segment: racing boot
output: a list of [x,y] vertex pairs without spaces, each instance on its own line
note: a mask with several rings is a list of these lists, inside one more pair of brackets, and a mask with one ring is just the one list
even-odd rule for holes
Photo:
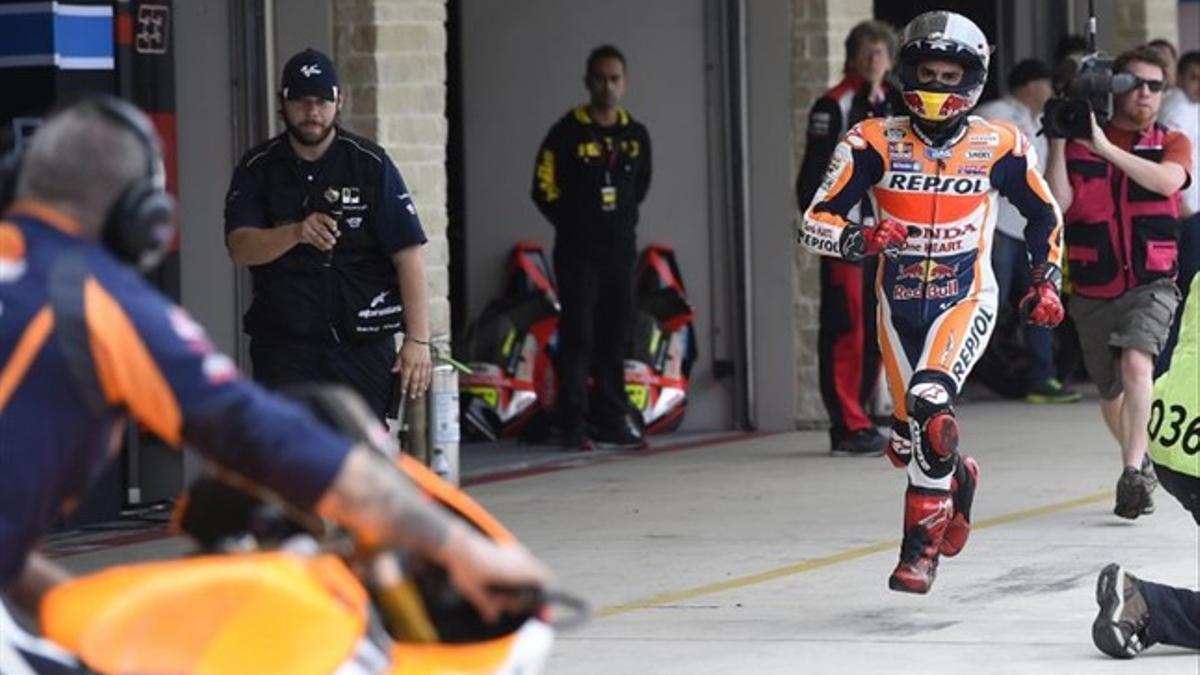
[[950,557],[957,555],[965,546],[971,530],[970,514],[979,473],[978,463],[971,457],[962,455],[956,467],[951,487],[951,491],[954,513],[947,528],[939,550],[941,554]]
[[953,513],[953,501],[950,492],[918,488],[910,485],[906,491],[904,525],[904,536],[901,546],[899,562],[889,579],[889,588],[896,591],[923,594],[928,592],[936,576],[940,548]]

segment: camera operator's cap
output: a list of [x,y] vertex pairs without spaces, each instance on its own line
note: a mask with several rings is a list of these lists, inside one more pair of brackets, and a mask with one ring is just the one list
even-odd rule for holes
[[322,52],[310,48],[302,51],[291,57],[284,66],[281,85],[281,94],[285,100],[294,100],[308,96],[312,96],[331,101],[336,101],[339,91],[337,70],[330,58]]

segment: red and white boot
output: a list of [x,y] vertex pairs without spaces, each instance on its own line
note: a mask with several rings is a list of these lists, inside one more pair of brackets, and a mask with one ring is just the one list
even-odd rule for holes
[[941,554],[950,557],[957,555],[965,546],[971,530],[970,516],[975,490],[978,482],[979,470],[978,464],[972,457],[962,456],[958,462],[951,486],[954,514],[947,528],[939,550]]
[[889,579],[889,588],[896,591],[923,594],[928,592],[935,578],[942,542],[953,515],[953,502],[950,492],[918,488],[910,485],[905,493],[904,536],[901,546],[899,562]]

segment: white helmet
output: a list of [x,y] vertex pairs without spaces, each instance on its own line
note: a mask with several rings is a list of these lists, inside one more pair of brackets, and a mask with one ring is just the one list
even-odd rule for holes
[[[930,11],[917,16],[904,28],[899,58],[904,103],[916,117],[932,122],[941,122],[965,113],[976,105],[986,83],[991,50],[984,33],[974,22],[962,15],[947,11]],[[964,68],[963,78],[958,85],[947,85],[939,82],[921,83],[917,76],[917,65],[927,60],[946,60],[961,64]]]

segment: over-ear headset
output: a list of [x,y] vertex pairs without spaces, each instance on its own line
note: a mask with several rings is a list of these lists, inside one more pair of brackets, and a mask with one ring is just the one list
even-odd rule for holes
[[176,202],[166,191],[164,168],[156,136],[145,115],[130,103],[109,95],[98,95],[84,100],[80,105],[92,105],[108,119],[128,130],[137,138],[142,146],[147,165],[145,174],[131,184],[119,195],[107,214],[102,232],[102,242],[116,257],[143,270],[152,268],[162,261],[175,236],[174,214]]
[[[70,106],[90,106],[114,124],[129,131],[137,138],[146,161],[146,171],[120,193],[106,215],[101,233],[101,242],[115,257],[144,271],[160,263],[174,239],[175,233],[174,217],[175,201],[165,189],[165,175],[156,135],[144,114],[131,104],[111,95],[99,94],[89,96]],[[0,209],[12,197],[21,163],[21,153],[14,153],[2,160],[3,183],[0,187]]]

